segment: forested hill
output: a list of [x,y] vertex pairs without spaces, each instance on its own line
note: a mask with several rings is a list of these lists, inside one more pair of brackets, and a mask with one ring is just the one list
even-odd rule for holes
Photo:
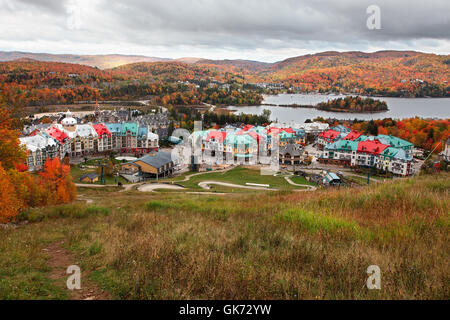
[[[237,104],[254,103],[255,98],[241,99],[244,94],[239,93],[243,84],[266,83],[282,83],[284,88],[298,92],[331,92],[350,93],[358,95],[424,97],[450,97],[450,88],[448,84],[450,77],[450,55],[438,55],[407,51],[381,51],[374,53],[352,52],[326,52],[292,58],[273,64],[242,60],[210,60],[191,58],[174,61],[139,62],[108,69],[101,69],[80,64],[37,61],[26,57],[12,61],[0,62],[0,91],[10,103],[18,105],[43,105],[55,103],[72,103],[79,100],[108,99],[133,99],[144,96],[157,95],[162,99],[167,95],[166,102],[176,101],[186,104],[205,100],[198,98],[198,94],[190,94],[198,89],[185,86],[200,85],[202,88],[217,84],[219,88],[206,94],[219,104],[237,100]],[[179,92],[190,93],[184,97],[176,98],[173,94]],[[234,99],[217,98],[228,95]],[[183,86],[180,82],[190,82]]]
[[263,71],[256,75],[255,80],[260,81],[283,82],[289,86],[295,87],[304,91],[326,91],[394,96],[449,96],[448,80],[450,79],[450,55],[438,55],[407,51],[381,51],[376,53],[348,52],[341,53],[335,52],[325,52],[313,55],[309,55],[288,59],[273,65],[267,70]]

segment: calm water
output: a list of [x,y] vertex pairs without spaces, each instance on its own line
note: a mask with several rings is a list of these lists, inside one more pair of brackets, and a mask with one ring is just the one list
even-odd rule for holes
[[[237,110],[237,113],[254,114],[261,114],[264,109],[271,110],[271,120],[287,123],[293,122],[302,123],[307,119],[312,119],[319,116],[326,118],[347,119],[360,119],[364,120],[390,118],[396,119],[413,117],[417,116],[425,118],[450,118],[450,98],[401,98],[377,97],[373,98],[384,101],[388,104],[389,111],[371,114],[357,113],[341,113],[321,111],[310,108],[298,108],[267,106],[255,106],[237,107],[231,106],[228,108]],[[314,105],[318,103],[345,96],[339,95],[309,94],[282,94],[275,96],[266,96],[263,103],[272,104],[301,104],[305,105],[310,104]]]

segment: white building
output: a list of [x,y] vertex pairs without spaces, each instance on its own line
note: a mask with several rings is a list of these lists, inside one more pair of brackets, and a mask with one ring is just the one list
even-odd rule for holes
[[27,165],[30,171],[36,171],[42,169],[47,159],[52,159],[60,156],[59,145],[55,139],[45,133],[38,133],[33,136],[19,138],[20,144],[24,146],[27,150]]

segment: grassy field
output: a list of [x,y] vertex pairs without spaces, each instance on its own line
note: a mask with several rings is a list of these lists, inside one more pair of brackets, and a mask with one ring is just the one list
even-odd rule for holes
[[[53,281],[49,279],[48,254],[44,249],[56,241],[65,240],[64,246],[72,253],[81,269],[89,272],[89,279],[119,299],[434,299],[450,299],[449,202],[450,174],[442,174],[387,182],[366,187],[321,190],[307,193],[288,190],[260,193],[220,195],[198,195],[174,193],[141,193],[134,191],[117,193],[118,188],[78,189],[82,198],[92,200],[91,204],[78,203],[50,208],[29,210],[19,217],[30,223],[0,231],[0,299],[65,299],[64,280]],[[381,290],[368,290],[365,285],[367,277],[366,270],[369,265],[378,265],[381,270]],[[238,170],[228,176],[234,183],[261,182],[256,176],[243,180]],[[268,183],[281,186],[282,179]]]
[[283,189],[293,189],[298,187],[291,185],[281,176],[265,175],[261,175],[260,170],[256,170],[243,167],[237,167],[225,172],[214,172],[206,173],[201,175],[193,176],[187,181],[181,181],[183,177],[175,178],[177,183],[191,189],[202,189],[198,185],[199,182],[206,181],[214,181],[230,183],[240,185],[246,185],[246,183],[265,184],[270,185],[270,188]]
[[[90,168],[81,169],[78,164],[75,166],[71,166],[71,174],[75,183],[84,183],[79,180],[82,175],[90,173],[96,173],[97,171],[96,169]],[[129,183],[127,180],[122,177],[112,177],[104,176],[105,182],[105,184],[110,185],[117,185],[118,182],[122,182],[120,183],[125,184]],[[94,184],[101,184],[100,181],[99,181]]]

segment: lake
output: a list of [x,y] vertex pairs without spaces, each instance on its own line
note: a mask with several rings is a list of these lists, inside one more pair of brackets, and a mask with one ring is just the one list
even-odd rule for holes
[[[293,122],[302,123],[307,119],[312,119],[320,116],[326,118],[334,118],[342,120],[351,119],[371,120],[387,118],[392,118],[397,119],[414,117],[417,116],[425,118],[450,118],[450,98],[403,98],[381,97],[371,97],[383,101],[387,103],[389,110],[385,112],[375,113],[343,113],[322,111],[311,108],[300,108],[269,106],[264,105],[258,106],[250,106],[240,107],[230,106],[229,109],[237,110],[236,113],[255,114],[261,114],[264,109],[271,110],[271,120],[287,123]],[[288,104],[311,105],[346,96],[342,95],[309,94],[282,94],[278,95],[265,95],[263,103],[268,104],[286,105]]]

